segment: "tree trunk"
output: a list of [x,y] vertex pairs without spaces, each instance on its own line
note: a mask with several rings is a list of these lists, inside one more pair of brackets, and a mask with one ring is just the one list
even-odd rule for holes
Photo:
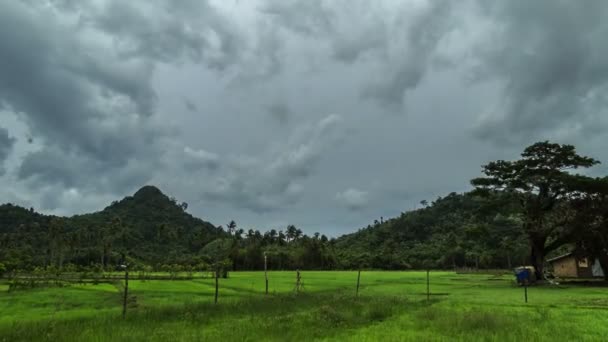
[[545,250],[545,244],[546,238],[536,238],[531,240],[531,262],[534,267],[535,271],[536,280],[544,280],[544,264],[546,251]]
[[512,269],[511,256],[509,252],[507,255],[507,257],[508,269]]

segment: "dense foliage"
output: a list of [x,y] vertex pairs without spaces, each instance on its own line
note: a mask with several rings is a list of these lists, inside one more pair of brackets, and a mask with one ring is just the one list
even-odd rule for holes
[[90,214],[74,216],[70,218],[47,216],[9,204],[0,206],[0,259],[8,269],[31,269],[37,266],[55,266],[61,268],[66,264],[85,265],[95,264],[101,267],[115,267],[119,262],[128,260],[132,263],[140,263],[154,265],[169,263],[190,264],[204,245],[227,234],[209,223],[194,217],[184,211],[185,204],[180,205],[160,192],[156,187],[146,186],[133,195],[113,203],[102,211]]
[[382,223],[378,222],[353,234],[345,235],[336,241],[339,259],[345,268],[377,268],[398,269],[431,267],[436,268],[457,268],[468,267],[499,268],[510,267],[515,263],[522,263],[527,258],[527,243],[522,237],[520,220],[516,210],[516,203],[512,197],[496,195],[491,198],[480,196],[474,193],[459,194],[453,193],[445,197],[440,198],[423,208],[406,213]]
[[91,266],[113,269],[126,258],[131,265],[148,265],[157,270],[198,268],[203,268],[219,264],[232,270],[260,270],[264,268],[264,255],[266,255],[268,269],[316,269],[357,268],[402,269],[428,267],[510,267],[512,263],[522,262],[526,255],[526,242],[522,236],[513,198],[506,196],[483,197],[473,194],[453,194],[440,198],[423,208],[403,214],[399,217],[371,225],[355,233],[331,240],[319,233],[309,236],[291,224],[283,230],[272,229],[263,233],[258,230],[243,230],[233,221],[226,225],[225,229],[193,217],[184,211],[185,207],[161,193],[158,189],[149,186],[141,189],[135,195],[114,203],[100,212],[66,218],[41,215],[33,211],[11,205],[0,206],[0,234],[2,246],[0,257],[7,269],[31,269],[37,266],[51,266],[62,268],[66,265]]
[[264,269],[264,252],[266,252],[268,269],[329,269],[337,266],[327,237],[316,234],[311,238],[291,224],[283,231],[271,230],[265,233],[251,229],[245,232],[232,222],[224,229],[194,217],[186,212],[187,205],[165,195],[155,187],[145,186],[133,195],[113,203],[102,211],[68,218],[43,215],[27,209],[10,204],[0,206],[0,260],[3,264],[2,270],[32,270],[36,267],[54,267],[61,270],[68,266],[93,266],[100,269],[114,269],[118,264],[126,262],[136,268],[150,266],[157,270],[204,269],[219,266],[225,269]]

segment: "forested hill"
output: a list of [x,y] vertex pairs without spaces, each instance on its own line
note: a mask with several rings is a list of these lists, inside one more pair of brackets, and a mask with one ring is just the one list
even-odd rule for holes
[[9,204],[0,206],[0,259],[5,264],[23,267],[35,265],[61,265],[69,263],[88,265],[95,263],[115,265],[125,254],[133,262],[139,262],[147,264],[192,262],[194,256],[203,246],[216,239],[228,235],[223,230],[186,212],[187,205],[166,196],[158,189],[152,186],[145,186],[134,194],[110,205],[100,212],[70,217],[58,217],[39,214],[32,209],[27,209]]
[[503,195],[485,196],[481,197],[473,193],[458,194],[452,193],[429,204],[423,201],[423,208],[405,213],[398,217],[382,222],[375,223],[352,234],[345,235],[337,239],[334,245],[338,259],[344,268],[368,268],[399,269],[431,267],[436,268],[469,267],[509,267],[513,264],[522,262],[528,255],[527,241],[521,229],[521,223],[518,213],[518,204],[514,198]]
[[464,267],[508,267],[523,260],[528,254],[527,242],[523,233],[515,199],[506,195],[478,196],[473,193],[458,194],[452,193],[431,203],[423,202],[423,208],[409,212],[383,222],[377,222],[355,233],[330,240],[318,233],[310,237],[294,226],[288,226],[284,232],[272,229],[264,233],[258,231],[238,229],[233,221],[225,230],[186,213],[187,205],[167,196],[154,186],[145,186],[133,195],[113,203],[101,211],[67,218],[39,214],[32,210],[8,204],[0,207],[0,262],[12,269],[30,269],[37,266],[90,265],[101,265],[105,268],[113,268],[126,256],[130,264],[135,266],[190,265],[210,264],[219,260],[231,264],[233,269],[261,269],[264,250],[269,254],[269,268],[304,268],[308,269],[355,268],[402,269],[430,267],[439,268]]

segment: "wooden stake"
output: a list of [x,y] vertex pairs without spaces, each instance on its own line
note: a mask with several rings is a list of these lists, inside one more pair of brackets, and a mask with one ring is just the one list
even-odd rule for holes
[[123,306],[123,311],[122,313],[124,319],[126,316],[127,309],[128,295],[128,281],[129,275],[128,268],[125,268],[125,275],[124,282],[125,280],[124,287]]
[[301,271],[297,270],[296,277],[296,293],[299,293],[301,284],[301,277],[300,272]]
[[267,256],[265,252],[264,255],[264,264],[265,282],[265,294],[268,295],[268,282],[267,265]]
[[427,269],[426,275],[427,285],[427,301],[431,300],[430,299],[430,270]]
[[218,301],[219,283],[219,268],[217,268],[215,274],[215,295],[214,302],[216,305]]
[[356,292],[356,296],[358,296],[360,285],[360,281],[361,271],[359,268],[358,273],[357,281]]

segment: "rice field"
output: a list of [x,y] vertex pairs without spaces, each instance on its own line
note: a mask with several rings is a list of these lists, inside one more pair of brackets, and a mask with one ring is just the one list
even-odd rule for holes
[[426,272],[400,272],[362,271],[359,296],[355,296],[357,272],[324,272],[302,271],[302,290],[295,292],[296,272],[269,272],[269,295],[265,294],[264,272],[233,272],[228,279],[219,279],[219,301],[214,305],[215,282],[213,278],[197,278],[190,280],[129,280],[130,302],[126,318],[122,317],[122,286],[118,283],[76,284],[66,287],[39,288],[8,291],[8,283],[0,283],[0,341],[269,341],[524,341],[603,341],[608,335],[608,288],[579,285],[553,285],[530,287],[528,291],[529,302],[525,304],[523,288],[516,286],[510,274],[459,274],[439,271],[430,273],[430,295],[427,299]]

